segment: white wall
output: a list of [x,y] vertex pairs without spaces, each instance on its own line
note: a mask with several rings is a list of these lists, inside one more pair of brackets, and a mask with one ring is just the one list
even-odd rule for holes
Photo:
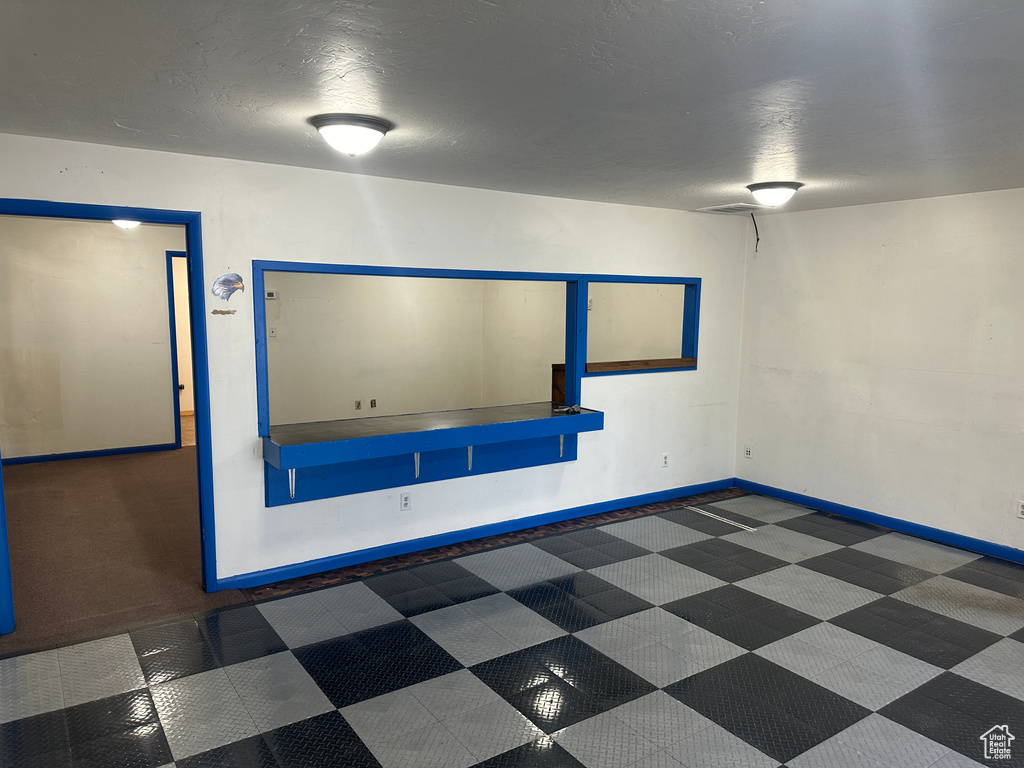
[[748,258],[737,447],[752,443],[753,459],[736,458],[738,477],[996,543],[1024,549],[1024,523],[1014,517],[1016,501],[1024,497],[1024,219],[1024,189],[762,217],[760,252]]
[[174,421],[165,250],[183,248],[183,228],[153,225],[124,230],[109,223],[0,216],[0,452],[6,458],[58,454],[173,443]]
[[[584,380],[583,405],[606,411],[606,430],[580,436],[579,461],[415,486],[411,512],[398,512],[401,488],[269,509],[263,506],[263,472],[257,437],[252,293],[236,294],[228,305],[211,298],[207,308],[212,407],[218,575],[224,577],[453,530],[731,477],[734,466],[745,221],[736,218],[509,194],[270,165],[6,135],[0,137],[0,196],[201,211],[207,287],[221,274],[234,271],[250,282],[253,258],[421,267],[702,276],[701,363],[698,371],[608,377]],[[211,317],[212,301],[238,313]],[[670,468],[660,469],[661,453],[670,452]]]
[[[194,411],[193,369],[192,362],[190,304],[188,285],[188,267],[186,258],[172,258],[172,277],[174,293],[174,304],[178,377],[179,385],[183,386],[179,394],[179,408],[182,413]],[[184,249],[183,242],[180,250]]]
[[678,358],[681,354],[685,286],[675,284],[610,283],[591,282],[589,286],[588,335],[587,362],[598,362]]

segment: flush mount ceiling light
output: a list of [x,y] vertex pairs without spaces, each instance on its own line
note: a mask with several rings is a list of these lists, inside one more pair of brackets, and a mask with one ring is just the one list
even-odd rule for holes
[[763,205],[773,207],[781,205],[787,202],[804,184],[797,182],[763,182],[746,186],[757,202]]
[[326,142],[337,151],[353,156],[368,152],[376,146],[387,132],[394,128],[394,124],[384,119],[370,116],[351,114],[325,114],[312,117],[308,120],[320,133]]
[[140,225],[139,221],[119,219],[116,219],[111,222],[122,229],[132,229]]

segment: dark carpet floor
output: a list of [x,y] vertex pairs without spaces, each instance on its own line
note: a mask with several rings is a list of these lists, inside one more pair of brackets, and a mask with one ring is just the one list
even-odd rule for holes
[[16,632],[0,637],[0,654],[62,645],[77,640],[106,635],[155,620],[245,602],[249,597],[236,590],[207,594],[201,588],[199,522],[195,447],[177,450],[8,466],[3,471],[16,619]]

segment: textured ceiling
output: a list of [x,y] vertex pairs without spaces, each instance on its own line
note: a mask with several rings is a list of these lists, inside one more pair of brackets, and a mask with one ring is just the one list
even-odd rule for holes
[[[498,0],[6,0],[0,29],[0,131],[573,198],[685,209],[749,200],[746,183],[791,178],[806,183],[787,211],[1024,186],[1024,3],[1019,0]],[[305,120],[319,112],[355,112],[385,116],[398,126],[372,154],[354,160],[330,151]]]

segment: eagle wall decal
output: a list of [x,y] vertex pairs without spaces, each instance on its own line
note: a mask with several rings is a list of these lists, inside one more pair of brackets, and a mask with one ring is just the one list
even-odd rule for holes
[[238,274],[234,273],[227,273],[218,278],[214,283],[211,292],[216,296],[226,301],[230,299],[231,295],[238,290],[244,291],[244,285],[242,277]]

